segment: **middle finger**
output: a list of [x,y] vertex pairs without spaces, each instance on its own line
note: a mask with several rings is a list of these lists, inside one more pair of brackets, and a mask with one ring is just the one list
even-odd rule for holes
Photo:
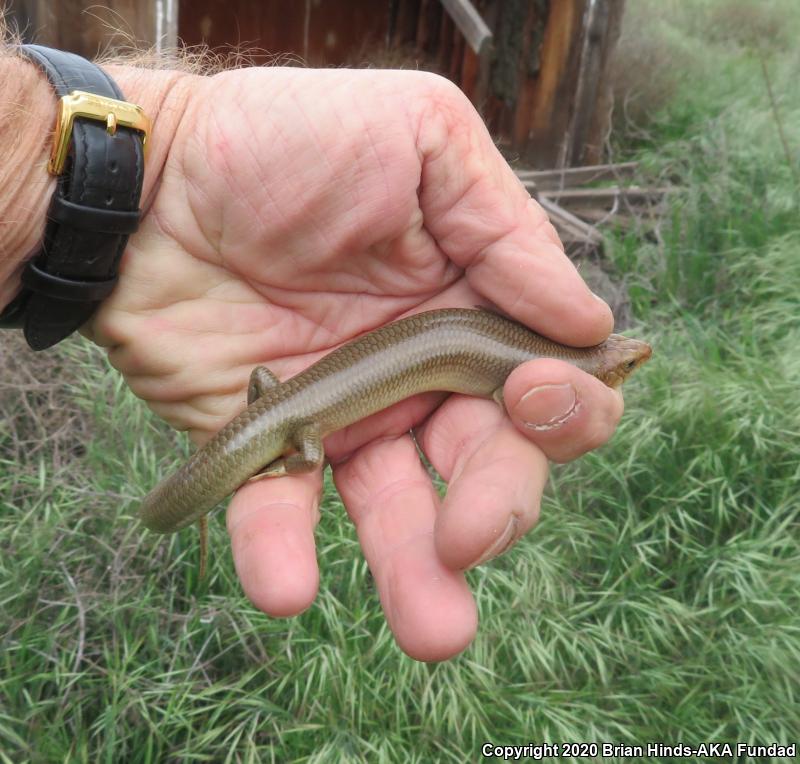
[[499,406],[491,401],[452,395],[433,415],[418,432],[420,444],[433,465],[448,483],[447,495],[437,518],[435,533],[436,548],[440,558],[451,569],[467,569],[485,562],[509,549],[538,519],[541,498],[548,472],[547,461],[542,451],[517,430]]

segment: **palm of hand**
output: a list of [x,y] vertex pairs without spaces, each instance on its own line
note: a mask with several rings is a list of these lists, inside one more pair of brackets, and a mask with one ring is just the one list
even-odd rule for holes
[[[360,91],[354,94],[352,73],[332,72],[321,83],[302,70],[272,70],[274,94],[242,84],[222,92],[209,113],[187,109],[140,236],[134,239],[122,267],[130,287],[106,304],[97,324],[115,346],[110,359],[128,376],[132,387],[174,426],[190,429],[195,440],[205,439],[239,408],[248,372],[257,363],[267,363],[281,378],[290,376],[336,345],[412,309],[436,304],[436,298],[451,289],[449,304],[472,304],[480,301],[461,279],[462,270],[442,251],[427,228],[418,196],[422,169],[413,116],[385,103],[401,100],[394,81],[376,90],[370,72],[355,80]],[[149,345],[160,357],[152,377],[139,374],[129,357],[147,355]],[[130,317],[123,336],[119,309]],[[260,79],[261,70],[233,73]],[[347,111],[356,102],[364,113]]]
[[[273,69],[230,72],[204,81],[182,116],[142,228],[131,241],[122,264],[122,280],[89,329],[134,390],[159,414],[200,443],[242,408],[249,370],[262,363],[284,379],[346,340],[411,310],[493,301],[558,339],[597,342],[609,331],[607,309],[598,306],[562,254],[552,228],[515,179],[467,102],[443,81],[424,74]],[[337,486],[356,525],[391,627],[405,651],[425,659],[444,657],[462,649],[474,635],[477,614],[459,568],[508,546],[535,522],[546,466],[544,455],[489,402],[453,398],[435,412],[417,435],[432,463],[452,485],[443,508],[420,463],[407,430],[423,421],[435,405],[431,398],[406,402],[329,439],[325,449],[334,461],[350,458],[333,470]],[[234,496],[228,517],[237,568],[246,592],[259,607],[278,616],[299,612],[312,601],[318,583],[313,543],[320,474],[251,483]],[[529,288],[535,269],[555,287],[552,295]],[[590,389],[604,401],[609,436],[614,418],[608,393]]]

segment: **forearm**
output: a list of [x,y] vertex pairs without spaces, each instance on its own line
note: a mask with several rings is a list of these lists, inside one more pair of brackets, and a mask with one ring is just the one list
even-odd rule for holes
[[[0,48],[0,154],[4,159],[0,171],[0,311],[20,289],[20,274],[25,261],[39,250],[43,236],[48,205],[55,188],[55,178],[47,172],[47,166],[57,108],[57,98],[54,90],[38,67],[17,55],[9,48]],[[115,79],[128,100],[141,106],[153,121],[153,130],[150,137],[141,207],[146,210],[162,171],[175,130],[182,114],[191,75],[179,72],[142,69],[125,65],[104,65],[105,70]]]
[[34,252],[43,234],[48,201],[54,190],[55,180],[46,170],[49,148],[49,139],[55,119],[57,102],[52,89],[44,77],[39,75],[34,67],[9,51],[1,51],[0,56],[0,153],[4,158],[0,171],[0,310],[9,302],[19,288],[19,275],[23,261]]

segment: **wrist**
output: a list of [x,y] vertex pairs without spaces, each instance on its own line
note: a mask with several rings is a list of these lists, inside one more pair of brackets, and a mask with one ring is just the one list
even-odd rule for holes
[[[0,148],[4,155],[4,165],[0,170],[0,258],[0,311],[20,290],[20,275],[25,262],[39,251],[45,229],[47,209],[55,189],[56,178],[47,172],[58,100],[54,90],[38,67],[20,56],[0,53]],[[190,91],[189,81],[193,76],[176,71],[143,69],[131,66],[107,64],[102,66],[117,83],[128,101],[140,105],[152,121],[140,208],[146,211],[156,190],[171,143]]]

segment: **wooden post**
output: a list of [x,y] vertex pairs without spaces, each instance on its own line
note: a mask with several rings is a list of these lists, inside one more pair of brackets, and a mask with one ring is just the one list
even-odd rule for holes
[[117,47],[154,47],[157,51],[177,45],[177,22],[178,0],[108,0],[101,2],[94,0],[61,0],[54,2],[47,0],[11,0],[8,6],[10,22],[18,27],[24,40],[74,52],[89,58]]
[[537,78],[533,76],[530,70],[530,63],[535,56],[534,46],[537,38],[536,27],[544,24],[540,10],[535,4],[529,3],[524,18],[520,20],[522,27],[522,38],[520,44],[520,50],[516,64],[516,97],[511,134],[513,146],[520,148],[526,146],[531,138],[532,125],[531,118],[537,94]]
[[[619,35],[625,0],[558,0],[550,3],[539,55],[539,70],[535,78],[520,78],[516,101],[512,144],[541,168],[563,167],[599,162],[610,118],[610,90],[609,71],[611,55]],[[526,46],[533,30],[525,26]]]
[[545,29],[540,58],[540,71],[535,83],[528,120],[528,153],[538,167],[558,167],[564,165],[566,141],[579,66],[582,37],[581,32],[587,0],[561,0],[551,4]]
[[599,63],[599,86],[594,111],[585,140],[585,152],[582,158],[583,163],[592,164],[602,161],[604,145],[611,128],[611,119],[613,104],[613,83],[611,77],[612,61],[614,52],[620,37],[625,7],[625,0],[608,0],[610,5],[608,22]]
[[416,48],[419,53],[431,55],[436,52],[439,36],[439,32],[442,21],[442,5],[436,0],[422,0],[420,7],[418,22],[416,44]]
[[611,85],[608,73],[611,55],[620,33],[621,21],[624,9],[624,0],[590,0],[585,15],[580,66],[574,96],[574,106],[565,144],[564,161],[558,166],[573,166],[598,163],[601,155],[609,118]]

